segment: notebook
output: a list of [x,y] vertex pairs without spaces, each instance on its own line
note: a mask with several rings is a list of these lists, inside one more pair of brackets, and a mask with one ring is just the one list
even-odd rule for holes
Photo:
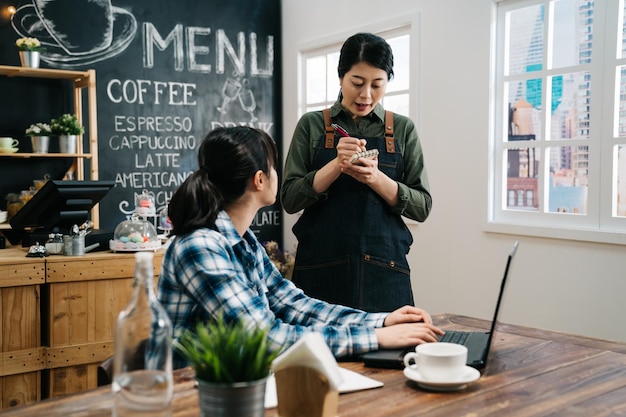
[[[467,365],[479,369],[485,368],[492,343],[493,337],[496,327],[511,263],[518,247],[518,242],[517,240],[508,256],[492,321],[488,332],[481,332],[473,331],[469,332],[457,331],[446,331],[445,335],[441,337],[439,341],[449,341],[465,345],[468,349],[468,354]],[[365,353],[361,357],[366,367],[404,369],[403,356],[410,351],[414,351],[414,347],[400,349],[383,349],[376,351]]]

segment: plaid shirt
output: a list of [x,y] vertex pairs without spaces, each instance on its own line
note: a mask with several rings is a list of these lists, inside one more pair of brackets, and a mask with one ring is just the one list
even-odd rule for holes
[[[243,318],[250,327],[263,327],[269,329],[269,336],[274,348],[283,349],[294,343],[306,332],[315,331],[321,333],[332,352],[338,358],[378,349],[374,328],[382,326],[387,313],[370,313],[324,302],[307,296],[290,281],[285,279],[271,262],[264,249],[251,231],[247,230],[243,238],[238,234],[226,212],[222,211],[217,217],[215,229],[203,228],[175,238],[166,250],[158,284],[158,299],[167,312],[174,326],[174,339],[184,329],[194,329],[197,321],[205,321],[222,313],[227,320]],[[174,364],[176,368],[187,365],[175,351]]]

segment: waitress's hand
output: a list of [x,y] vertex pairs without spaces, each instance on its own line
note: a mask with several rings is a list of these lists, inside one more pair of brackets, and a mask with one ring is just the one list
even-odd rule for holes
[[[368,186],[386,202],[391,207],[397,206],[399,195],[399,187],[398,182],[388,176],[378,168],[378,156],[371,159],[367,158],[359,158],[356,163],[352,163],[348,160],[354,153],[355,148],[361,144],[364,150],[366,145],[362,142],[359,144],[347,140],[355,138],[341,138],[337,146],[338,152],[338,156],[333,162],[336,177],[333,178],[333,181],[343,174],[349,175],[357,181]],[[343,139],[346,139],[345,144],[341,146],[341,158],[339,157],[340,145]],[[339,162],[339,171],[337,169],[335,160]]]
[[374,184],[382,174],[378,168],[378,158],[377,156],[373,158],[359,158],[355,163],[351,163],[349,159],[344,159],[341,163],[341,172],[350,176],[362,183],[368,185]]
[[365,139],[362,139],[350,137],[341,137],[336,147],[337,151],[337,159],[342,167],[346,164],[350,164],[349,160],[355,153],[359,152],[364,151],[367,143]]
[[339,139],[336,149],[337,153],[336,158],[332,160],[318,170],[313,179],[313,190],[317,193],[321,193],[327,191],[330,186],[341,176],[344,171],[343,168],[346,164],[350,164],[349,159],[356,153],[365,149],[366,144],[366,140],[352,137],[343,137]]

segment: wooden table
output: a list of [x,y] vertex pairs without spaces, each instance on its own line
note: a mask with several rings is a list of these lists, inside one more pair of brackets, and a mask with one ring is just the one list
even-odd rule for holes
[[[340,395],[338,417],[366,417],[463,416],[569,416],[603,416],[626,415],[626,344],[618,343],[511,325],[500,324],[490,365],[478,381],[459,392],[428,392],[406,379],[401,371],[369,368],[357,362],[340,362],[341,366],[356,371],[383,382],[385,386],[381,388]],[[0,413],[4,417],[14,416],[31,417],[44,415],[52,417],[111,416],[112,391],[108,386],[102,388],[17,408]],[[193,371],[186,369],[175,371],[174,417],[199,417],[197,392],[194,386]],[[435,317],[436,324],[448,329],[486,329],[486,321],[456,315],[441,315]],[[276,409],[266,410],[266,417],[277,417]]]

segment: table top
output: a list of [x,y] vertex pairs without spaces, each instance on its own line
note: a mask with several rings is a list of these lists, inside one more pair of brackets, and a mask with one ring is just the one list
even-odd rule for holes
[[[479,416],[603,416],[626,415],[626,344],[500,323],[495,336],[495,343],[488,366],[479,380],[459,391],[449,392],[434,392],[423,389],[405,377],[402,371],[364,367],[361,362],[339,362],[340,366],[360,373],[384,383],[384,387],[339,395],[338,417],[379,417],[452,416],[464,415]],[[7,410],[0,414],[4,417],[14,416],[29,417],[44,415],[52,417],[110,416],[113,397],[109,386],[81,393]],[[173,417],[196,417],[200,416],[193,372],[190,368],[175,371],[175,389]],[[456,330],[488,330],[488,322],[464,316],[445,314],[434,316],[435,323],[445,329]],[[277,417],[277,409],[267,409],[266,417]]]

